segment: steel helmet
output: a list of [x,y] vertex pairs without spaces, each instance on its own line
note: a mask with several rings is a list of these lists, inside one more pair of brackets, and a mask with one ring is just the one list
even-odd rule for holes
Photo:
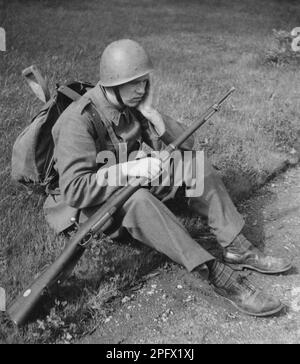
[[153,65],[148,55],[142,47],[135,41],[128,39],[124,39],[115,41],[108,45],[104,50],[100,60],[100,84],[105,87],[112,87],[124,84],[147,74],[153,70]]

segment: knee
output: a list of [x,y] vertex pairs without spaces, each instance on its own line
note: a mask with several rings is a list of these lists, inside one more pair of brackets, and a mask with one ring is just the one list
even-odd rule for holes
[[150,213],[153,209],[160,201],[154,196],[153,196],[149,190],[142,188],[141,188],[135,192],[125,203],[122,208],[126,210],[126,212],[133,211],[137,212],[139,214],[143,215],[146,213]]
[[148,189],[142,188],[141,188],[137,190],[130,198],[131,201],[137,203],[144,203],[147,201],[151,200],[155,198]]

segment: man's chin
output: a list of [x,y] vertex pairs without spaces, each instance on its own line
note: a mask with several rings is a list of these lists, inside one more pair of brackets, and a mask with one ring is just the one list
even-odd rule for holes
[[132,107],[136,107],[140,104],[141,100],[141,99],[137,100],[133,100],[129,102],[125,103],[128,105],[126,106]]

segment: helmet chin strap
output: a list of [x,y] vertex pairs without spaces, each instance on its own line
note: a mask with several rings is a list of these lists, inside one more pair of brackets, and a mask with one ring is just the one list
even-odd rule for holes
[[112,87],[115,94],[117,100],[121,107],[123,108],[127,105],[125,105],[120,94],[119,87],[117,86],[113,86],[115,87]]
[[111,103],[115,106],[121,109],[124,109],[126,106],[123,101],[120,94],[119,89],[119,87],[117,86],[107,88],[100,85],[101,90],[109,101]]

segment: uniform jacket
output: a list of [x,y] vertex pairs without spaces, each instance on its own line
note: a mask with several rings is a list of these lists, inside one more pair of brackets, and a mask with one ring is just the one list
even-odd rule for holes
[[[159,135],[151,123],[143,117],[141,113],[136,109],[126,107],[122,112],[108,101],[99,83],[82,97],[67,108],[61,115],[53,128],[52,132],[54,143],[54,153],[55,167],[59,175],[59,185],[60,195],[49,195],[45,201],[44,210],[46,218],[51,227],[60,232],[72,225],[71,218],[83,220],[101,206],[120,187],[104,186],[99,186],[96,179],[97,171],[104,166],[97,164],[97,154],[102,151],[107,150],[115,151],[115,147],[104,124],[99,119],[95,119],[90,111],[91,106],[100,112],[101,119],[105,119],[112,127],[118,140],[127,143],[129,152],[140,148],[142,141],[155,150],[160,150],[166,145],[172,142],[180,135],[185,128],[182,124],[162,114],[165,130],[164,135]],[[192,150],[194,142],[193,136],[182,145],[182,149]]]

